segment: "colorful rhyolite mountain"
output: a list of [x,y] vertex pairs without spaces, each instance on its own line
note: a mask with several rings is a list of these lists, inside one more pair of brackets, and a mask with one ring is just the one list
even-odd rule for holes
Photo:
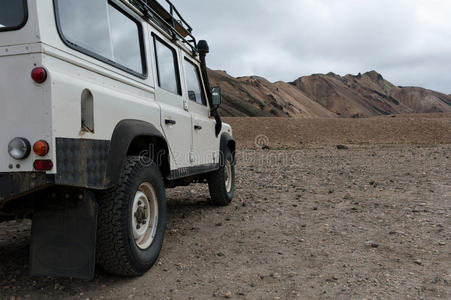
[[235,78],[222,71],[215,71],[210,70],[209,74],[213,86],[221,86],[223,95],[223,104],[221,108],[222,116],[244,116],[263,117],[267,116],[305,118],[325,118],[348,117],[358,118],[384,115],[414,113],[428,113],[451,112],[451,96],[418,87],[402,87],[396,86],[384,79],[379,73],[372,71],[364,74],[340,76],[333,73],[312,75],[299,78],[293,82],[288,83],[280,81],[273,83],[261,77],[252,76]]

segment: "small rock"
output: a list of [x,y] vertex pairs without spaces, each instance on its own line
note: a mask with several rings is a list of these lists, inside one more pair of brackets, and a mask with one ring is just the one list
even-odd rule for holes
[[420,260],[415,260],[414,263],[420,266],[424,265],[422,264],[424,263]]
[[225,292],[224,297],[227,298],[231,298],[232,297],[232,293],[230,291],[226,291],[228,292]]
[[347,150],[350,148],[348,146],[342,145],[338,145],[335,147],[339,150]]
[[371,248],[378,248],[379,246],[379,244],[373,241],[367,241],[366,243],[365,241],[365,246]]

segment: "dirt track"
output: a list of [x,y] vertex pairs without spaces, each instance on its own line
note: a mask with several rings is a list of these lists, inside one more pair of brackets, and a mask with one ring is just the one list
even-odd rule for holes
[[112,277],[99,270],[93,282],[47,278],[31,279],[27,274],[29,224],[0,224],[0,298],[10,299],[14,296],[23,298],[128,299],[209,299],[213,298],[260,299],[451,299],[451,145],[420,146],[404,145],[354,145],[348,150],[339,150],[329,145],[310,147],[301,150],[261,151],[240,151],[239,158],[236,200],[228,208],[214,208],[207,203],[208,193],[204,186],[194,186],[168,191],[169,221],[165,243],[159,263],[145,276],[135,279]]

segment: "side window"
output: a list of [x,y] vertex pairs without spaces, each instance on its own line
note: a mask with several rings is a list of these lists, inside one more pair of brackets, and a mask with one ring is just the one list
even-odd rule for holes
[[202,85],[199,69],[197,66],[187,59],[185,59],[185,71],[187,86],[187,90],[189,99],[197,103],[202,105],[206,105],[205,97]]
[[111,64],[118,66],[139,74],[144,74],[146,72],[142,38],[142,28],[138,21],[131,17],[111,1],[103,0],[55,0],[55,9],[59,25],[59,30],[70,46],[80,51]]
[[156,58],[157,74],[159,87],[168,91],[175,94],[181,95],[180,81],[178,71],[177,55],[175,50],[162,42],[158,38],[154,37],[155,52]]
[[27,2],[23,0],[2,0],[0,6],[1,4],[0,17],[0,31],[13,30],[18,29],[25,24],[27,17]]

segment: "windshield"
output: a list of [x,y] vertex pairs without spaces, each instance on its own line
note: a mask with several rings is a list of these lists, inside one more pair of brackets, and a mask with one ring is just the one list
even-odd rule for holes
[[26,2],[25,0],[0,0],[0,31],[11,30],[18,29],[24,25],[27,17]]

